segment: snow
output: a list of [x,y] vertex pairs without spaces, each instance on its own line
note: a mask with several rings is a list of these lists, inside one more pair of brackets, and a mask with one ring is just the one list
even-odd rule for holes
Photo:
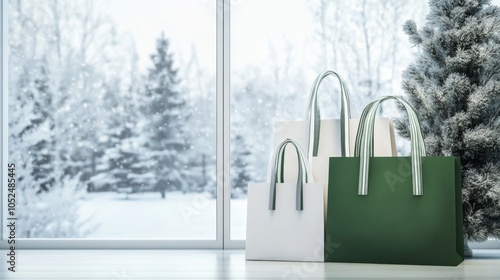
[[[165,199],[161,199],[161,195],[157,192],[151,193],[142,193],[129,195],[112,192],[103,192],[99,193],[88,193],[80,202],[80,220],[89,220],[87,227],[97,226],[94,232],[85,237],[89,238],[164,239],[181,240],[186,239],[211,240],[216,239],[216,200],[206,193],[196,193],[168,192]],[[231,207],[231,219],[232,223],[231,236],[242,240],[245,235],[246,213],[246,199],[233,199]],[[83,227],[82,232],[88,229]]]

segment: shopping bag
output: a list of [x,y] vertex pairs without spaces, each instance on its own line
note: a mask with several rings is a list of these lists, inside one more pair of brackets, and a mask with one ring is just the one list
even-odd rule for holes
[[[455,157],[434,157],[426,156],[425,147],[417,117],[412,107],[401,98],[389,96],[378,99],[367,106],[362,114],[356,139],[354,158],[330,157],[329,176],[328,214],[326,220],[326,230],[325,261],[332,262],[380,263],[392,264],[443,265],[454,266],[460,264],[464,259],[461,184],[461,169],[459,159]],[[409,116],[411,139],[411,157],[373,157],[373,127],[376,111],[380,103],[393,98],[403,104]]]
[[[312,261],[323,261],[324,229],[323,184],[314,183],[309,166],[300,147],[289,138],[280,143],[276,149],[271,161],[267,183],[252,183],[248,185],[247,210],[246,260]],[[289,143],[294,149],[298,164],[298,171],[294,181],[283,183],[283,172],[288,172],[288,166],[284,165],[286,161],[285,148]]]
[[[319,74],[315,80],[311,89],[309,99],[306,105],[306,111],[304,120],[300,121],[278,121],[275,125],[275,144],[280,143],[284,139],[289,138],[294,140],[301,146],[305,148],[312,168],[314,178],[317,182],[321,182],[325,183],[325,200],[327,197],[327,190],[329,157],[336,156],[351,156],[354,151],[354,142],[359,120],[351,118],[350,107],[350,99],[349,90],[345,82],[340,75],[333,71],[329,70]],[[341,112],[340,119],[320,119],[320,111],[318,103],[318,89],[323,79],[328,76],[332,76],[336,77],[340,85],[341,101]],[[396,147],[393,123],[391,119],[387,118],[377,118],[375,122],[374,153],[378,156],[392,156],[396,154]],[[290,150],[287,153],[287,165],[290,169],[285,178],[287,180],[293,180],[292,174],[296,174],[296,167],[292,163],[297,160],[294,152]]]

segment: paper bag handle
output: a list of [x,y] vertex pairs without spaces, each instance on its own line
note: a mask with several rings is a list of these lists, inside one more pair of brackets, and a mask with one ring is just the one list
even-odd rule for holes
[[349,129],[349,121],[351,117],[350,106],[350,101],[349,90],[345,82],[340,75],[330,69],[319,74],[315,80],[311,89],[309,100],[306,107],[305,119],[308,124],[308,133],[307,155],[310,160],[313,156],[317,156],[319,144],[320,124],[320,110],[317,98],[319,86],[324,78],[330,75],[336,76],[340,84],[341,102],[341,114],[340,118],[341,128],[341,153],[342,157],[349,156],[350,152]]
[[423,195],[422,172],[422,157],[426,157],[426,150],[421,131],[421,127],[416,114],[412,106],[403,99],[395,96],[385,96],[377,99],[365,107],[361,116],[356,137],[355,152],[355,157],[360,157],[360,167],[358,191],[358,195],[367,195],[368,191],[369,158],[373,156],[373,141],[376,112],[380,104],[387,100],[393,99],[401,103],[407,112],[410,126],[411,150],[411,163],[412,175],[413,195],[418,196]]
[[276,204],[276,186],[277,182],[283,183],[284,174],[285,151],[288,144],[292,145],[297,153],[298,163],[298,173],[296,191],[296,210],[303,211],[303,185],[306,183],[313,182],[313,177],[308,164],[305,160],[305,157],[301,147],[297,143],[292,140],[287,138],[278,145],[271,159],[271,167],[268,173],[268,182],[270,182],[269,210],[275,210]]

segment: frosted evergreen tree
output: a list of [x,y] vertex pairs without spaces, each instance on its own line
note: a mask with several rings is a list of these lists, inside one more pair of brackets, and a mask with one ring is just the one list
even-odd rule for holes
[[252,173],[252,167],[249,162],[249,158],[251,155],[250,149],[248,147],[244,138],[240,134],[236,134],[236,135],[231,143],[232,159],[231,167],[232,187],[232,194],[235,198],[242,194],[246,195],[247,191],[248,183],[253,180]]
[[[13,84],[9,85],[11,92],[18,94],[11,95],[9,111],[9,132],[10,136],[9,151],[10,158],[15,159],[16,161],[23,170],[20,174],[19,181],[21,184],[24,179],[36,182],[35,186],[38,192],[45,191],[49,191],[57,179],[54,174],[54,166],[55,150],[54,152],[55,138],[50,132],[53,126],[51,92],[48,86],[48,77],[43,63],[33,61],[29,67],[20,67],[20,72],[12,71],[12,81],[17,81]],[[13,55],[12,60],[19,59]]]
[[42,32],[36,21],[39,17],[35,16],[32,9],[34,5],[23,5],[18,1],[9,6],[9,40],[8,90],[9,98],[8,111],[9,133],[8,161],[16,164],[16,172],[17,186],[16,190],[18,227],[17,233],[20,238],[84,237],[87,230],[82,230],[81,226],[88,225],[87,221],[77,221],[76,216],[79,210],[79,185],[77,176],[72,178],[61,175],[61,167],[55,163],[60,158],[58,151],[63,145],[53,130],[55,117],[53,112],[57,107],[54,101],[55,89],[51,84],[56,77],[54,72],[50,70],[50,57],[44,54],[36,54],[37,47],[42,45],[40,36],[38,32]]
[[37,139],[29,149],[29,153],[32,159],[33,167],[31,171],[34,179],[39,187],[39,191],[49,191],[56,181],[54,177],[54,159],[55,155],[54,148],[55,142],[54,135],[49,132],[53,128],[52,103],[51,93],[48,85],[49,81],[45,67],[42,64],[33,74],[33,80],[28,87],[23,90],[21,94],[25,95],[24,98],[28,98],[29,102],[33,102],[32,115],[30,122],[25,128],[24,132],[35,132],[34,135]]
[[[19,221],[18,236],[24,238],[83,237],[96,228],[90,225],[88,220],[82,221],[77,219],[79,207],[78,198],[82,195],[77,176],[73,178],[56,176],[56,167],[53,162],[57,155],[55,151],[56,140],[51,131],[53,125],[51,89],[48,85],[49,75],[45,70],[43,62],[29,61],[20,73],[15,70],[10,72],[12,81],[9,85],[9,155],[9,162],[16,163],[16,177],[18,184],[16,191],[18,207],[17,217]],[[19,62],[17,54],[11,56],[11,63]]]
[[[423,28],[418,30],[414,21],[407,21],[404,25],[404,30],[408,35],[411,43],[420,47],[421,51],[415,62],[404,71],[402,86],[409,100],[416,110],[422,125],[428,154],[436,156],[456,156],[460,158],[462,166],[464,221],[466,239],[484,242],[489,237],[500,237],[500,73],[500,9],[486,0],[431,0],[429,13]],[[404,135],[408,138],[408,131],[404,121],[397,124]]]
[[186,182],[187,186],[182,192],[204,192],[209,193],[215,196],[216,192],[216,179],[217,175],[216,168],[216,139],[215,135],[216,131],[215,88],[213,85],[215,79],[212,74],[200,64],[200,60],[195,46],[193,45],[191,49],[191,54],[187,63],[183,63],[183,66],[179,73],[182,78],[180,85],[183,90],[189,93],[190,120],[188,125],[190,129],[189,137],[192,144],[189,160],[187,163],[192,174]]
[[[48,192],[37,192],[36,188],[28,187],[24,187],[17,190],[18,203],[17,212],[19,222],[18,235],[24,238],[82,238],[87,236],[98,228],[98,225],[94,223],[89,219],[81,219],[79,214],[85,192],[78,177],[70,178],[65,176],[57,181]],[[32,177],[24,181],[24,183],[32,186],[37,184]]]
[[144,139],[138,135],[136,135],[130,128],[126,127],[120,130],[120,134],[113,135],[112,141],[115,144],[111,148],[107,150],[105,156],[108,160],[108,172],[113,178],[112,180],[114,185],[119,188],[126,187],[131,187],[133,192],[149,191],[154,187],[153,185],[155,176],[154,172],[150,171],[154,168],[154,163],[149,157],[145,145]]
[[[274,121],[277,120],[291,119],[296,116],[290,116],[288,112],[299,112],[303,110],[301,102],[292,102],[295,98],[292,96],[283,97],[279,95],[296,90],[290,85],[294,84],[288,78],[285,80],[278,78],[271,80],[258,67],[252,66],[247,66],[241,74],[233,78],[235,84],[231,100],[231,124],[233,133],[238,134],[246,141],[246,147],[253,152],[244,158],[253,169],[252,180],[254,182],[265,181],[267,172],[267,155],[268,151],[274,148],[274,139],[268,135],[273,135],[274,131]],[[285,103],[289,106],[286,107],[279,107]],[[235,146],[230,149],[235,152]],[[280,102],[280,100],[287,100],[287,102]]]
[[187,140],[187,133],[185,133],[184,128],[189,120],[189,116],[185,98],[178,88],[179,80],[177,76],[177,71],[174,67],[173,55],[169,51],[169,42],[162,32],[156,43],[156,52],[150,56],[154,66],[149,71],[147,78],[146,91],[147,99],[144,111],[145,115],[148,116],[148,123],[145,128],[149,138],[148,146],[151,156],[155,160],[156,189],[160,190],[163,199],[166,191],[180,190],[185,188],[184,183],[188,170],[185,164],[187,160],[190,145]]
[[105,186],[113,186],[117,188],[132,188],[133,192],[147,191],[153,189],[154,177],[152,170],[154,164],[150,157],[146,148],[147,138],[141,135],[143,125],[146,122],[144,117],[139,111],[138,105],[130,98],[132,94],[137,94],[136,89],[132,88],[125,90],[120,88],[120,80],[116,80],[108,86],[105,96],[105,105],[109,110],[109,114],[106,119],[108,128],[106,135],[106,149],[98,166],[98,173],[90,179],[97,189],[106,189]]

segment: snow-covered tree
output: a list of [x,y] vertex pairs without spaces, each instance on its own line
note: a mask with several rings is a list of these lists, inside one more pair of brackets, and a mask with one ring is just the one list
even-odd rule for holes
[[65,177],[60,179],[52,186],[50,191],[41,193],[37,191],[37,181],[24,180],[27,185],[22,188],[17,189],[18,202],[17,213],[19,223],[18,236],[24,238],[82,238],[86,236],[96,229],[98,225],[84,219],[80,219],[80,212],[81,199],[85,193],[83,186],[79,180],[78,175],[73,178]]
[[123,89],[119,86],[120,82],[116,82],[115,85],[107,89],[104,99],[104,105],[109,111],[106,120],[108,128],[105,135],[103,144],[107,147],[104,152],[100,157],[96,174],[90,179],[96,190],[104,190],[122,188],[131,188],[133,192],[151,190],[154,182],[154,174],[152,171],[154,164],[146,147],[148,139],[141,134],[144,124],[147,122],[139,111],[139,106],[131,96],[138,94],[135,88]]
[[239,134],[236,134],[233,138],[231,142],[231,149],[232,153],[231,160],[231,170],[232,192],[232,197],[237,197],[242,194],[246,196],[248,185],[248,183],[252,181],[255,176],[255,171],[250,158],[251,152],[246,143],[244,138]]
[[54,125],[52,112],[53,112],[52,100],[51,99],[52,94],[50,91],[48,77],[44,66],[42,64],[37,72],[33,82],[33,87],[31,91],[26,92],[34,105],[33,114],[37,118],[32,120],[33,129],[39,130],[39,134],[37,134],[38,141],[30,150],[33,157],[33,168],[32,170],[34,179],[38,182],[39,187],[41,191],[49,191],[58,179],[54,175],[54,159],[56,155],[54,151],[55,137],[50,131]]
[[19,221],[18,236],[23,238],[78,237],[84,237],[90,231],[81,230],[81,226],[89,226],[88,221],[78,220],[78,199],[81,194],[81,189],[78,176],[72,178],[68,176],[58,176],[55,160],[57,156],[56,146],[57,142],[56,137],[52,132],[54,124],[53,105],[53,92],[49,85],[51,73],[46,70],[47,60],[34,57],[26,57],[25,53],[31,53],[36,45],[36,40],[22,36],[13,30],[29,30],[28,26],[23,26],[25,16],[20,9],[13,9],[11,15],[10,34],[12,34],[10,44],[12,50],[9,57],[9,162],[16,163],[16,177],[18,184],[16,191],[18,205],[17,216]]
[[117,188],[128,187],[132,188],[132,191],[152,191],[155,174],[151,171],[154,167],[154,162],[149,158],[148,151],[145,147],[145,139],[134,133],[128,128],[124,128],[120,135],[116,135],[112,140],[116,144],[111,148],[106,150],[105,157],[108,161],[108,166],[107,171],[103,171],[113,177],[112,178],[113,185],[117,187]]
[[9,162],[15,163],[17,167],[16,171],[19,184],[20,208],[18,219],[23,221],[23,229],[20,229],[20,237],[82,237],[80,227],[84,221],[76,221],[80,192],[89,176],[93,171],[93,154],[101,151],[97,144],[98,137],[103,134],[102,112],[107,112],[101,105],[105,77],[109,75],[119,75],[119,71],[108,71],[106,61],[117,61],[115,52],[110,44],[112,25],[102,14],[96,10],[93,1],[18,1],[9,1],[9,71],[8,75],[9,95]]
[[[287,114],[288,108],[278,108],[281,98],[286,99],[285,95],[288,91],[284,86],[280,92],[277,88],[276,84],[261,73],[258,68],[250,66],[240,73],[244,78],[239,81],[234,87],[232,92],[231,109],[231,123],[232,127],[231,134],[240,137],[245,141],[247,150],[248,149],[254,152],[247,156],[239,160],[245,160],[247,164],[255,168],[255,177],[251,180],[255,182],[264,181],[267,173],[267,155],[274,145],[274,121],[278,119],[290,119],[282,116]],[[232,136],[231,147],[231,162],[234,164],[239,152]],[[231,165],[231,174],[238,171],[235,170],[236,166]],[[232,185],[234,189],[241,186]],[[296,112],[301,110],[291,110]],[[234,80],[239,79],[236,76]],[[279,113],[280,117],[276,117]]]
[[[20,174],[27,173],[20,177],[20,183],[26,178],[31,177],[36,183],[37,191],[49,191],[57,179],[54,175],[54,162],[55,154],[54,150],[55,138],[50,132],[53,125],[51,94],[47,84],[47,76],[43,64],[37,66],[35,62],[29,70],[26,66],[23,71],[13,80],[17,80],[17,84],[11,85],[10,89],[18,92],[10,102],[10,124],[9,129],[11,142],[10,147],[10,155],[21,163],[20,167],[24,169]],[[18,59],[17,57],[11,57],[14,61]],[[14,76],[17,71],[13,71]]]
[[153,63],[153,67],[149,69],[146,84],[146,93],[147,99],[142,110],[149,120],[145,127],[145,132],[148,137],[148,147],[151,157],[155,162],[154,166],[155,170],[156,183],[155,188],[160,190],[163,199],[166,191],[179,190],[184,188],[185,179],[189,172],[186,163],[190,147],[189,138],[185,130],[186,125],[189,119],[189,109],[186,104],[186,95],[178,89],[179,80],[177,76],[177,71],[174,67],[174,60],[169,48],[169,42],[163,32],[156,42],[156,52],[150,56]]
[[188,136],[191,140],[192,145],[190,151],[188,160],[186,164],[191,173],[182,192],[206,192],[216,194],[216,105],[215,101],[216,97],[215,80],[214,74],[209,71],[201,65],[196,46],[192,45],[191,54],[188,60],[184,63],[180,61],[183,66],[179,71],[179,77],[182,77],[179,86],[189,97],[188,104],[190,112],[189,123],[185,126],[189,127]]
[[[463,197],[465,234],[469,240],[484,241],[491,236],[500,237],[500,42],[500,8],[490,5],[490,0],[431,0],[429,13],[423,27],[418,29],[414,21],[407,21],[403,26],[411,41],[423,50],[414,63],[410,64],[403,74],[403,88],[409,101],[415,108],[421,122],[428,154],[438,156],[456,156],[460,158],[462,166]],[[408,138],[408,131],[403,120],[398,126]]]

